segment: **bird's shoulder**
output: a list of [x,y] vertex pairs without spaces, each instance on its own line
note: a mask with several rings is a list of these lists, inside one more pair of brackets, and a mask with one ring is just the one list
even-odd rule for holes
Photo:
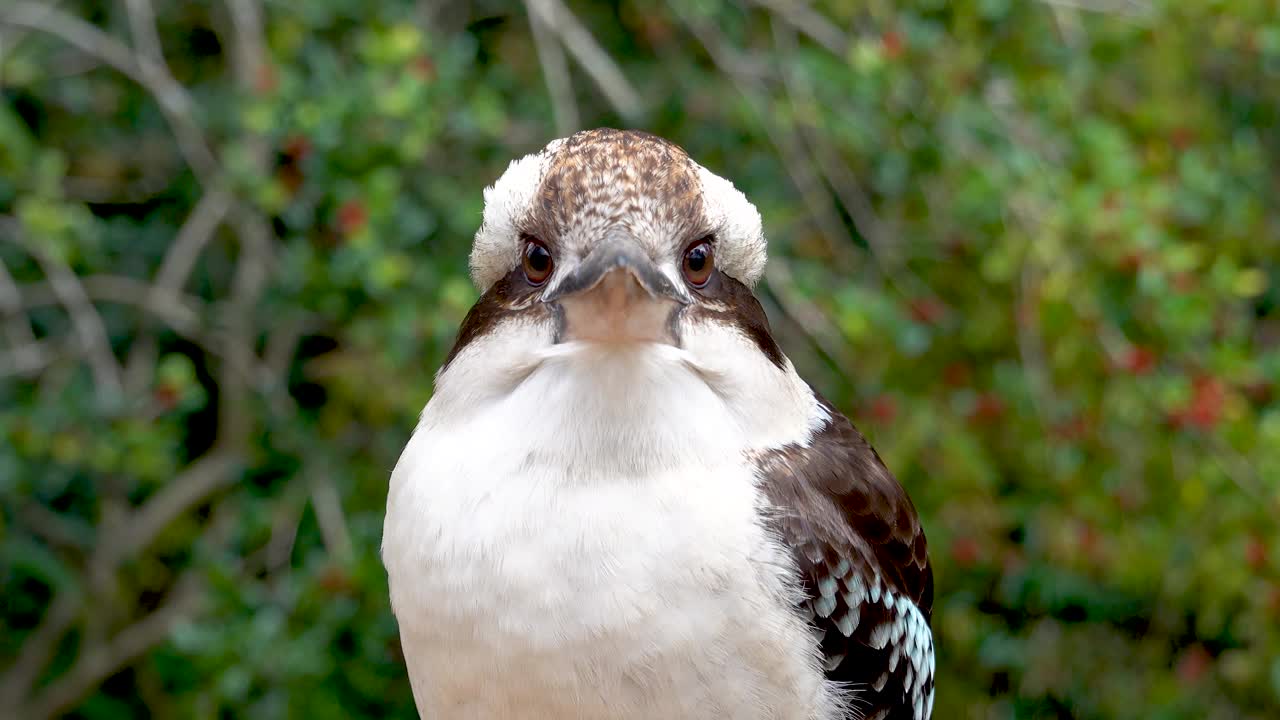
[[830,680],[846,683],[855,695],[853,704],[867,720],[925,720],[932,706],[934,659],[930,623],[933,599],[933,580],[923,528],[909,496],[856,427],[825,400],[819,398],[828,416],[807,442],[771,449],[758,457],[762,483],[780,539],[787,545],[799,569],[805,597],[800,611],[814,623]]

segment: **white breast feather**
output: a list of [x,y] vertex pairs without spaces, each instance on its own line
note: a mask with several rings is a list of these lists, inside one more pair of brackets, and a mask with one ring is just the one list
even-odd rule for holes
[[[661,344],[622,353],[565,343],[522,362],[504,356],[499,371],[484,337],[466,348],[444,375],[391,479],[383,552],[414,691],[424,718],[789,718],[811,720],[837,717],[842,703],[826,682],[806,627],[790,609],[798,598],[790,557],[760,521],[761,496],[744,450],[804,441],[826,415],[792,371],[785,383],[749,363],[768,363],[760,354],[739,346],[711,355],[742,367],[692,368],[689,352]],[[772,376],[773,384],[747,392],[727,379]],[[694,330],[685,343],[739,342]],[[503,347],[513,347],[511,332],[546,332],[531,326],[504,332]]]

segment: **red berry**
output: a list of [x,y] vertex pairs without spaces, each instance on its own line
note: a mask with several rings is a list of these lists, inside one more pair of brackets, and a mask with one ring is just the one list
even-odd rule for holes
[[364,228],[368,220],[367,210],[359,200],[350,200],[343,203],[337,211],[337,226],[340,232],[345,235],[355,234]]
[[967,568],[971,567],[979,560],[980,550],[978,543],[972,537],[964,536],[956,539],[952,544],[951,553],[952,557],[956,564],[963,568]]
[[1090,523],[1082,522],[1078,528],[1077,534],[1079,546],[1083,554],[1090,557],[1094,556],[1099,549],[1100,541],[1100,536],[1096,529]]
[[1196,134],[1194,130],[1185,126],[1180,126],[1173,129],[1170,134],[1170,143],[1175,149],[1180,151],[1185,150],[1195,142],[1196,138]]
[[273,66],[268,63],[262,63],[258,67],[253,79],[254,81],[254,89],[260,94],[268,94],[274,92],[278,85],[278,80],[276,72]]
[[1194,682],[1202,678],[1210,669],[1214,659],[1202,645],[1195,645],[1184,652],[1177,665],[1176,672],[1179,678],[1185,682]]
[[1181,425],[1187,425],[1207,430],[1211,429],[1220,422],[1226,397],[1226,386],[1222,380],[1209,376],[1199,376],[1193,382],[1193,394],[1190,402],[1176,413]]
[[1053,426],[1050,430],[1051,435],[1056,439],[1069,442],[1080,440],[1087,435],[1092,421],[1081,415],[1076,415]]
[[300,161],[310,154],[312,147],[311,141],[306,135],[293,135],[286,139],[282,149],[283,152],[291,161],[296,162]]
[[875,397],[871,402],[869,410],[873,418],[879,423],[884,424],[888,424],[893,422],[897,415],[898,409],[896,400],[890,395],[883,394]]
[[1245,552],[1246,562],[1250,568],[1256,571],[1260,570],[1266,565],[1268,557],[1268,552],[1267,547],[1262,538],[1255,534],[1250,536],[1246,543]]
[[994,422],[1004,415],[1006,408],[1004,401],[997,394],[990,392],[979,394],[969,419],[975,423],[985,423]]
[[884,51],[886,57],[892,59],[899,57],[903,52],[905,48],[904,40],[901,34],[893,30],[889,30],[884,33],[881,38]]
[[318,583],[321,588],[329,593],[346,595],[354,592],[355,586],[352,578],[345,570],[335,565],[330,565],[321,572],[318,578]]
[[1155,368],[1157,357],[1151,349],[1140,346],[1131,346],[1118,361],[1119,368],[1135,375],[1145,375]]
[[1136,273],[1144,266],[1147,260],[1145,253],[1139,250],[1128,253],[1121,258],[1118,265],[1120,270],[1130,273]]
[[1268,584],[1265,596],[1265,607],[1274,615],[1280,618],[1280,585],[1274,584]]
[[429,57],[424,55],[415,57],[410,64],[410,72],[418,79],[425,82],[431,81],[436,78],[436,67],[434,61]]
[[971,379],[971,370],[969,366],[960,362],[956,362],[949,365],[943,370],[942,377],[944,384],[950,387],[956,388],[965,386],[969,384]]
[[155,388],[153,395],[155,400],[165,411],[172,410],[177,404],[180,398],[180,394],[177,388],[168,383],[163,383]]
[[945,311],[945,306],[935,298],[914,298],[908,304],[908,310],[912,318],[919,323],[931,325],[936,324],[942,317]]

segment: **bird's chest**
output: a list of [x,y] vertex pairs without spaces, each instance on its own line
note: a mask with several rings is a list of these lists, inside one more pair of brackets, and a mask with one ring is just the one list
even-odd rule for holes
[[[574,470],[533,457],[475,456],[460,462],[443,436],[423,450],[429,458],[418,471],[425,480],[415,488],[411,514],[396,530],[395,546],[413,549],[393,573],[398,611],[416,609],[409,615],[437,634],[466,634],[468,641],[535,653],[583,651],[626,642],[643,626],[650,634],[647,641],[655,647],[674,644],[697,627],[674,628],[711,594],[745,591],[761,583],[755,548],[764,547],[752,477],[744,464],[728,457],[720,468],[690,467],[669,469],[644,477],[596,477],[588,470],[566,479]],[[609,654],[639,652],[642,648],[610,647]],[[704,628],[721,618],[701,617],[697,625]]]
[[[603,474],[531,448],[478,454],[461,434],[445,431],[417,436],[407,452],[411,474],[394,489],[383,543],[394,605],[419,702],[459,717],[787,717],[758,704],[762,695],[804,711],[794,696],[820,692],[804,649],[805,631],[788,609],[787,562],[761,521],[759,498],[750,466],[739,456],[694,462],[641,475]],[[733,706],[738,702],[754,703],[755,711]]]
[[583,718],[817,718],[826,691],[808,630],[793,611],[795,568],[762,519],[767,511],[746,453],[744,425],[701,381],[659,355],[621,363],[572,360],[540,371],[487,402],[436,395],[392,476],[382,551],[416,700],[424,717]]

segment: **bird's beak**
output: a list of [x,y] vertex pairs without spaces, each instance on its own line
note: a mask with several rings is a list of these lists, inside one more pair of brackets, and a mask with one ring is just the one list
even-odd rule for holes
[[558,304],[563,310],[562,339],[608,342],[674,342],[672,316],[690,300],[686,291],[675,283],[633,243],[621,239],[604,241],[543,294],[544,302]]

